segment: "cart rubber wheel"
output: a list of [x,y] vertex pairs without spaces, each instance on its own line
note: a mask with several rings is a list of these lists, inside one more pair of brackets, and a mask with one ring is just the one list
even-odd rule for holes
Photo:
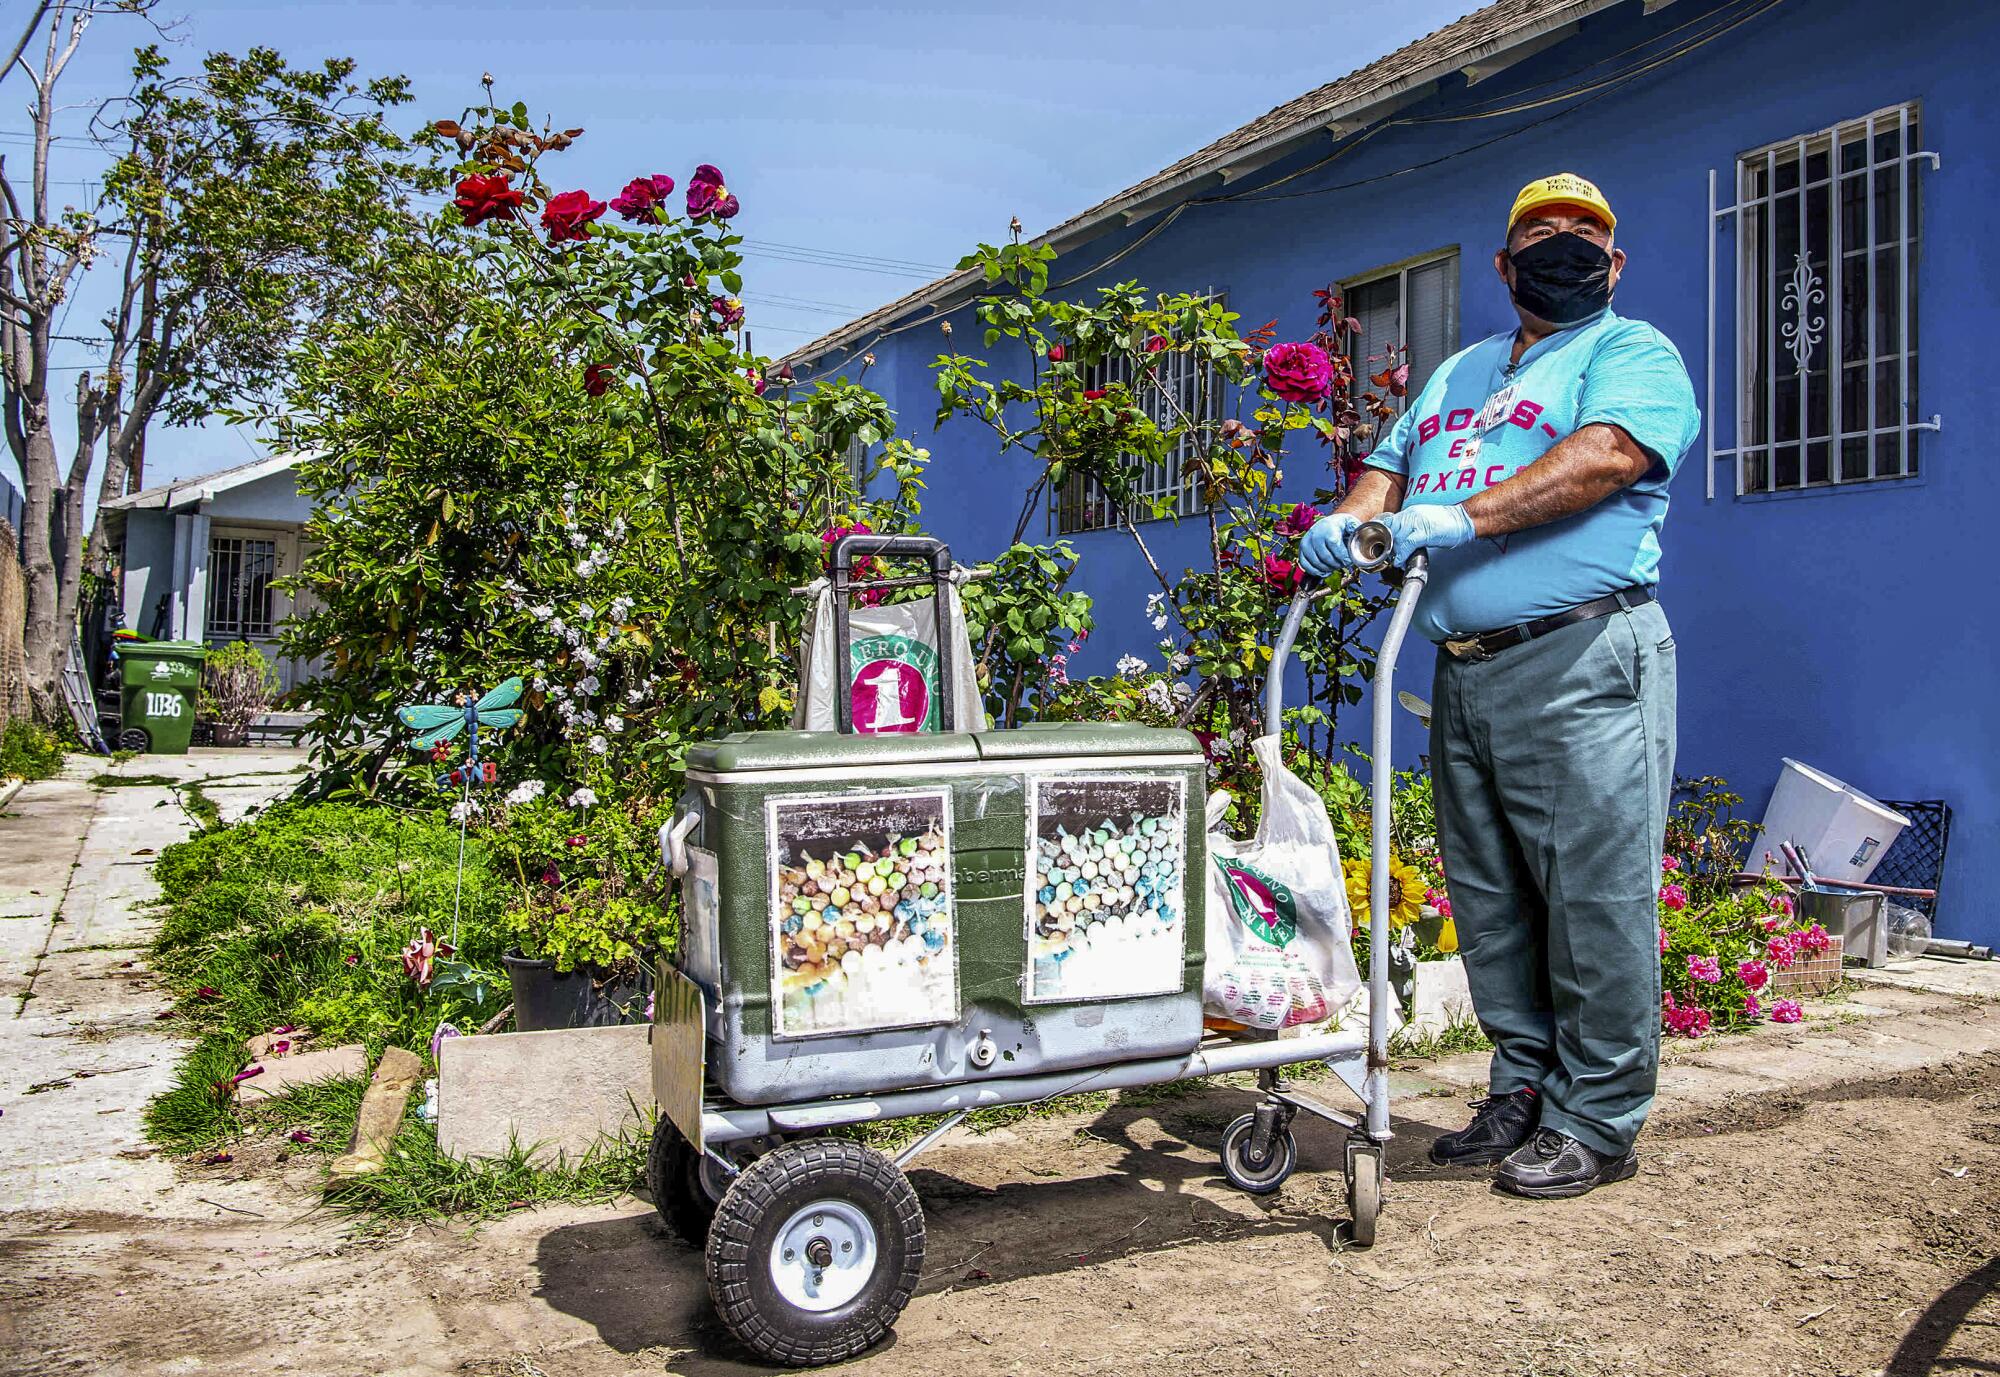
[[702,1156],[672,1122],[663,1116],[656,1123],[646,1163],[646,1182],[657,1211],[677,1236],[698,1250],[705,1247],[709,1230],[725,1186],[717,1180],[720,1170]]
[[906,1305],[919,1279],[926,1247],[922,1209],[904,1174],[881,1153],[847,1140],[821,1138],[786,1144],[755,1160],[740,1172],[718,1206],[707,1240],[706,1267],[711,1297],[728,1330],[763,1359],[790,1366],[819,1366],[853,1359],[884,1338]]
[[141,728],[133,727],[121,731],[118,738],[118,745],[120,749],[144,753],[150,749],[150,735]]
[[1374,1246],[1382,1196],[1382,1150],[1378,1144],[1349,1141],[1346,1151],[1347,1200],[1350,1219],[1346,1240],[1356,1247],[1368,1248]]
[[1251,1161],[1250,1151],[1255,1124],[1255,1114],[1245,1114],[1231,1123],[1225,1131],[1221,1146],[1221,1160],[1225,1175],[1234,1186],[1250,1194],[1261,1195],[1276,1192],[1293,1172],[1297,1161],[1296,1139],[1289,1127],[1283,1127],[1273,1137],[1267,1157],[1262,1161]]

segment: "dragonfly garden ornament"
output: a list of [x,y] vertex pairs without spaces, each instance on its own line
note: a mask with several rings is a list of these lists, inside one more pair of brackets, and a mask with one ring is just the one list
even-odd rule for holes
[[452,946],[458,943],[466,824],[470,814],[469,798],[471,787],[497,782],[496,763],[480,759],[480,727],[496,733],[515,726],[523,716],[522,710],[512,706],[520,697],[524,681],[515,675],[475,700],[470,693],[458,693],[451,703],[423,703],[399,708],[397,718],[407,727],[420,733],[412,743],[412,750],[432,753],[434,760],[442,762],[445,744],[463,732],[467,735],[467,757],[463,764],[437,776],[439,788],[462,790],[461,806],[456,810],[461,832],[454,895]]

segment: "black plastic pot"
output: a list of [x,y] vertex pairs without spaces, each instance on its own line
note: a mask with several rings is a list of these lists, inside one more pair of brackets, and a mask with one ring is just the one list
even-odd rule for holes
[[568,1028],[608,1026],[645,1021],[648,990],[641,972],[622,978],[610,978],[593,966],[580,966],[568,972],[558,972],[553,961],[525,957],[514,951],[502,956],[512,986],[514,1027],[520,1032]]

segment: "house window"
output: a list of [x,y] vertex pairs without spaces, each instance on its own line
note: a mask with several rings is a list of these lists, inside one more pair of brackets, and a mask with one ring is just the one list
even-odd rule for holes
[[[1350,359],[1354,380],[1353,396],[1358,406],[1362,394],[1371,391],[1399,410],[1419,393],[1431,374],[1459,347],[1459,259],[1456,249],[1415,259],[1342,284],[1342,293],[1347,312],[1361,327],[1359,334],[1350,337]],[[1399,402],[1369,380],[1371,375],[1408,363],[1407,393]]]
[[[1135,520],[1155,520],[1155,501],[1165,501],[1167,514],[1181,517],[1204,509],[1185,466],[1198,451],[1207,426],[1222,419],[1221,384],[1212,365],[1171,350],[1155,366],[1154,381],[1143,380],[1135,388],[1129,359],[1110,359],[1087,368],[1083,385],[1090,390],[1122,385],[1132,389],[1137,406],[1162,429],[1185,428],[1165,460],[1145,465],[1137,478],[1132,514]],[[1058,532],[1068,534],[1120,526],[1122,516],[1098,483],[1080,474],[1067,481],[1056,498]]]
[[1916,160],[1921,157],[1917,109],[1907,104],[1746,154],[1737,161],[1739,297],[1739,492],[1763,492],[1913,477],[1918,471],[1918,375],[1916,277],[1920,231]]
[[276,545],[275,540],[216,536],[210,543],[206,634],[211,640],[271,636],[273,631],[273,581],[276,571]]

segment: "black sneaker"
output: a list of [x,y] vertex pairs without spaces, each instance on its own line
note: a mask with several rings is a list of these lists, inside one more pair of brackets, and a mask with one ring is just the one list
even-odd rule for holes
[[1473,1103],[1474,1117],[1466,1129],[1438,1136],[1428,1153],[1432,1163],[1443,1166],[1488,1165],[1499,1162],[1527,1142],[1535,1128],[1538,1112],[1538,1091],[1524,1086],[1505,1095],[1491,1096]]
[[1636,1153],[1629,1149],[1621,1156],[1606,1155],[1557,1130],[1542,1127],[1519,1149],[1506,1157],[1495,1176],[1497,1186],[1508,1193],[1531,1198],[1564,1198],[1580,1196],[1597,1187],[1635,1177],[1637,1170]]

